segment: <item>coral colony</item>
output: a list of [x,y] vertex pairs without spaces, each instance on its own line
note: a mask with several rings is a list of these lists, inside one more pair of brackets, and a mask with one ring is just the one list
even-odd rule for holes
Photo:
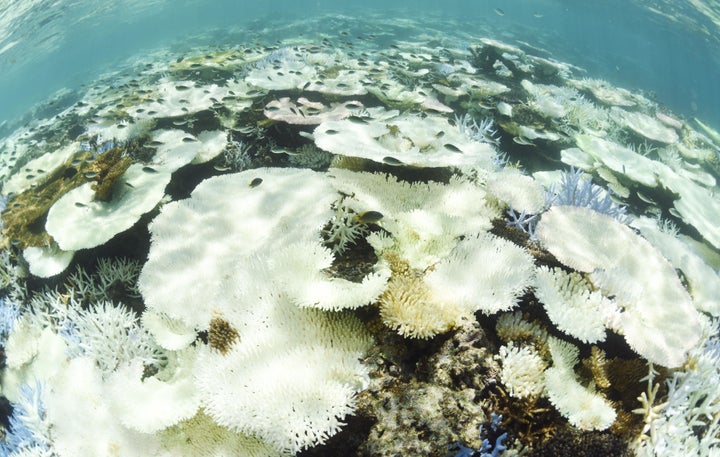
[[[720,201],[715,194],[720,167],[716,131],[698,121],[682,118],[646,96],[588,77],[572,65],[535,55],[529,47],[466,34],[451,40],[418,23],[384,24],[424,30],[417,42],[366,33],[351,47],[341,26],[357,26],[337,17],[322,36],[262,41],[263,37],[176,52],[162,49],[94,82],[75,102],[55,115],[18,128],[0,142],[3,213],[0,259],[0,346],[4,411],[0,456],[253,456],[332,455],[529,456],[584,455],[643,456],[717,455],[720,451],[720,357],[718,327],[720,312]],[[367,22],[366,30],[383,30],[383,23]]]

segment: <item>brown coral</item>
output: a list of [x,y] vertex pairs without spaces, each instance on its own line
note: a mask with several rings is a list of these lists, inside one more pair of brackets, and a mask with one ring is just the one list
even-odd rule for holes
[[210,326],[208,334],[208,340],[210,347],[217,350],[224,355],[229,351],[232,346],[239,338],[238,332],[225,320],[219,317],[213,317],[210,322]]
[[115,148],[101,155],[93,162],[89,165],[88,170],[95,182],[91,187],[95,192],[95,199],[99,201],[110,201],[112,198],[112,191],[116,182],[125,172],[132,163],[132,159],[125,154],[125,150],[121,148]]

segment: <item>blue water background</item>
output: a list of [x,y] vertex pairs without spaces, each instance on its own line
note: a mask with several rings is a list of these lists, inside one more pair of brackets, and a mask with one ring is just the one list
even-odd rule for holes
[[[629,0],[539,0],[413,1],[365,0],[361,7],[357,1],[300,0],[246,1],[218,0],[129,0],[110,2],[98,0],[55,1],[41,0],[0,0],[0,21],[5,20],[0,39],[0,84],[0,136],[6,134],[29,109],[63,88],[82,90],[81,85],[114,68],[132,56],[144,54],[165,46],[183,47],[205,40],[208,44],[222,36],[222,30],[230,28],[247,32],[247,38],[256,37],[260,40],[279,39],[299,29],[287,30],[283,23],[331,14],[343,14],[350,26],[352,17],[373,17],[432,20],[436,30],[446,26],[450,34],[461,32],[476,35],[488,35],[508,42],[523,41],[548,51],[553,57],[583,67],[588,77],[605,79],[618,86],[642,91],[681,114],[698,117],[720,130],[720,38],[718,26],[683,1],[651,2],[654,6],[684,20],[670,20],[641,8]],[[57,110],[74,101],[72,92],[58,103]],[[27,9],[10,22],[11,11]],[[494,9],[502,9],[502,17]],[[397,38],[412,39],[412,35]]]

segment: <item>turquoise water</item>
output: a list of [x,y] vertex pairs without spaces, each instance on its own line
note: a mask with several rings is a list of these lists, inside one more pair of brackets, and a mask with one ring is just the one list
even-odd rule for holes
[[[610,1],[578,3],[571,1],[532,0],[507,2],[487,1],[401,2],[368,1],[359,6],[351,2],[309,1],[274,1],[270,3],[221,1],[217,2],[187,1],[121,2],[110,6],[106,2],[78,1],[73,2],[4,0],[1,48],[6,50],[0,54],[0,121],[11,121],[59,89],[73,89],[133,55],[169,45],[183,46],[186,38],[228,27],[257,32],[266,39],[284,36],[282,21],[317,17],[329,13],[363,17],[378,14],[385,18],[436,18],[442,21],[453,21],[452,30],[470,33],[485,29],[498,36],[529,42],[546,50],[559,59],[582,67],[593,77],[606,79],[613,84],[654,94],[672,109],[689,116],[698,116],[717,126],[720,122],[720,85],[716,82],[720,69],[720,26],[686,2],[644,2]],[[672,20],[648,11],[644,6],[652,6],[672,16]],[[718,6],[710,0],[708,8],[717,15]],[[494,8],[505,10],[505,16],[495,14]],[[13,10],[23,13],[13,18]]]

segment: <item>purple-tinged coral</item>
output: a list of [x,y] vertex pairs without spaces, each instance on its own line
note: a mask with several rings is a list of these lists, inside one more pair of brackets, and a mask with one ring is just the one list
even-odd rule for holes
[[549,206],[554,206],[564,205],[586,207],[603,214],[607,214],[622,223],[627,224],[631,222],[632,218],[627,212],[627,208],[614,202],[610,193],[600,186],[593,184],[591,179],[584,178],[582,170],[571,168],[572,170],[563,172],[558,187],[552,186],[546,194],[546,204]]

